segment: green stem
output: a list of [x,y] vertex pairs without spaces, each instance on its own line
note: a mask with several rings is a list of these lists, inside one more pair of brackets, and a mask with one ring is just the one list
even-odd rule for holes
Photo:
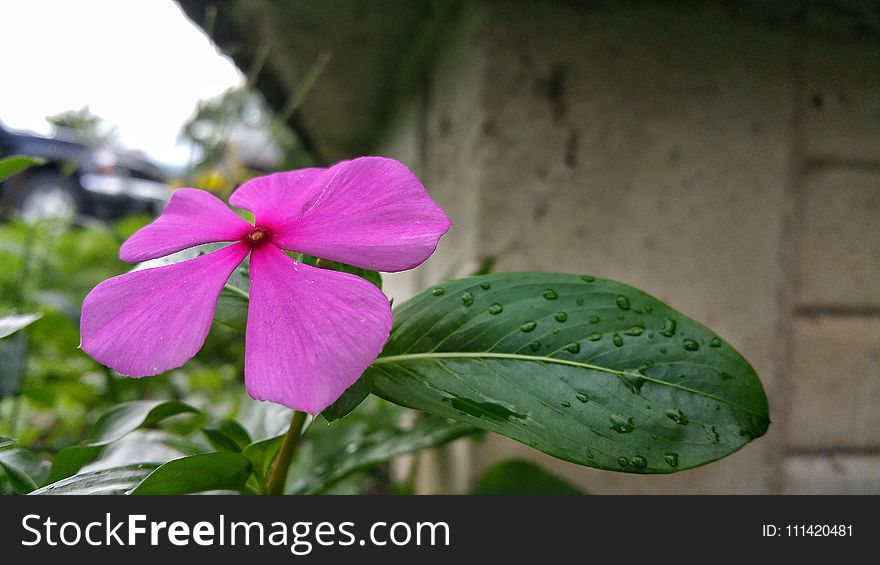
[[289,468],[297,451],[302,439],[302,431],[308,415],[304,412],[294,411],[292,417],[290,426],[283,440],[281,447],[272,464],[266,486],[266,494],[274,495],[283,494],[283,490],[286,483]]

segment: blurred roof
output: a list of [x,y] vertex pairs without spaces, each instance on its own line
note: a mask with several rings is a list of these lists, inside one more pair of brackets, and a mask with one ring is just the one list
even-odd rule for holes
[[[422,84],[445,25],[465,3],[461,0],[277,0],[268,3],[245,0],[177,0],[186,13],[248,75],[269,104],[295,129],[315,160],[326,163],[369,152],[389,126],[398,106]],[[738,18],[765,26],[797,28],[799,32],[829,34],[854,32],[880,38],[880,3],[862,0],[742,0],[738,2],[718,2]],[[631,4],[633,0],[547,0],[580,9],[606,10]],[[669,9],[697,8],[705,3],[694,0],[676,0],[662,4]],[[294,113],[284,112],[312,81],[313,87]],[[530,2],[495,3],[496,9],[529,9]],[[311,72],[328,55],[330,59],[315,82]]]
[[307,85],[310,71],[326,59],[326,65],[298,109],[286,118],[318,161],[328,163],[354,155],[367,153],[387,125],[397,105],[418,87],[443,24],[458,6],[459,1],[381,0],[358,2],[343,0],[255,2],[244,0],[178,0],[186,14],[250,77],[269,105],[283,114]]

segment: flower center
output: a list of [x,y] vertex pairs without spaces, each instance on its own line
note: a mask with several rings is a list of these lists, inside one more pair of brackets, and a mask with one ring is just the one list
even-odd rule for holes
[[254,246],[264,243],[270,239],[270,233],[268,229],[263,227],[257,226],[252,229],[244,236],[243,240]]

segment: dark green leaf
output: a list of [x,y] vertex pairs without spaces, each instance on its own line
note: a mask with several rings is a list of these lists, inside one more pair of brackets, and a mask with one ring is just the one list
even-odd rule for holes
[[19,390],[26,366],[28,346],[28,339],[27,332],[19,332],[5,339],[0,339],[0,399],[16,394]]
[[202,431],[206,435],[212,446],[221,451],[227,451],[239,453],[253,441],[247,431],[237,421],[228,419],[216,422],[204,427]]
[[139,428],[149,427],[169,417],[186,412],[198,412],[195,408],[179,401],[136,401],[115,405],[99,419],[91,432],[87,444],[69,447],[61,450],[56,456],[53,463],[49,481],[54,482],[74,474],[81,468],[95,459],[106,445]]
[[41,165],[45,163],[43,159],[21,156],[12,156],[0,160],[0,182],[31,167]]
[[340,419],[347,415],[357,407],[371,393],[371,387],[367,376],[362,376],[350,387],[332,404],[322,412],[322,416],[329,422]]
[[727,456],[766,431],[769,422],[766,396],[754,370],[738,352],[706,328],[641,291],[613,281],[564,274],[526,273],[490,275],[452,281],[425,291],[397,309],[391,335],[383,353],[368,370],[373,393],[399,404],[456,419],[512,438],[559,458],[595,468],[639,473],[667,473],[698,466]]
[[130,493],[136,495],[177,494],[187,494],[215,490],[242,490],[251,472],[251,463],[249,459],[239,454],[226,452],[214,452],[187,457],[170,461],[160,466],[135,487]]
[[28,450],[17,449],[7,449],[0,451],[0,466],[4,471],[14,491],[19,494],[25,494],[32,491],[45,480],[48,473],[50,464],[46,461],[41,459],[37,454]]
[[0,436],[0,449],[3,449],[11,446],[15,444],[15,439],[2,436]]
[[512,459],[496,463],[485,472],[472,494],[483,495],[580,495],[584,493],[566,481],[550,473],[540,466],[530,461],[519,459]]
[[241,453],[251,462],[253,472],[256,478],[259,489],[262,491],[265,485],[271,465],[283,441],[285,433],[252,443],[245,448]]
[[320,268],[328,269],[351,274],[358,276],[370,282],[381,289],[382,285],[381,275],[376,271],[369,270],[356,267],[339,262],[322,259],[309,255],[303,254],[300,260],[304,263],[311,266],[317,266],[320,260]]
[[303,494],[316,494],[324,491],[337,482],[357,471],[392,459],[405,454],[445,444],[476,431],[472,426],[424,414],[411,429],[385,429],[364,436],[335,450],[322,460],[315,461],[306,474],[297,477],[291,488],[292,492]]
[[214,321],[244,333],[246,326],[248,303],[248,299],[241,294],[226,288],[221,292],[214,314]]
[[157,466],[153,464],[137,464],[127,466],[93,471],[72,476],[50,484],[30,493],[34,495],[118,495],[127,494],[152,472]]
[[89,442],[93,444],[105,444],[115,440],[138,428],[151,426],[169,417],[188,412],[194,413],[198,411],[190,405],[177,401],[135,401],[116,405],[101,416],[91,431],[89,437]]
[[41,318],[42,314],[38,313],[31,314],[13,314],[0,318],[0,338],[3,338],[16,332],[26,327]]

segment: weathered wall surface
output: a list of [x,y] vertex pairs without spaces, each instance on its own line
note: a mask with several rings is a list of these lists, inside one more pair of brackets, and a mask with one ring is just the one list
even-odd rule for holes
[[410,160],[456,223],[437,256],[422,270],[395,278],[390,285],[401,297],[450,273],[464,274],[486,256],[498,257],[496,271],[545,270],[596,274],[637,285],[719,332],[753,363],[768,390],[773,421],[769,434],[729,458],[700,469],[662,477],[644,477],[596,471],[553,460],[514,442],[495,437],[467,454],[448,459],[476,476],[496,459],[513,456],[534,458],[594,493],[675,493],[880,492],[880,276],[880,46],[871,40],[784,27],[773,28],[739,18],[717,5],[696,9],[672,9],[646,3],[633,8],[592,10],[572,2],[480,2],[467,3],[452,26],[423,94],[401,117],[385,151]]

